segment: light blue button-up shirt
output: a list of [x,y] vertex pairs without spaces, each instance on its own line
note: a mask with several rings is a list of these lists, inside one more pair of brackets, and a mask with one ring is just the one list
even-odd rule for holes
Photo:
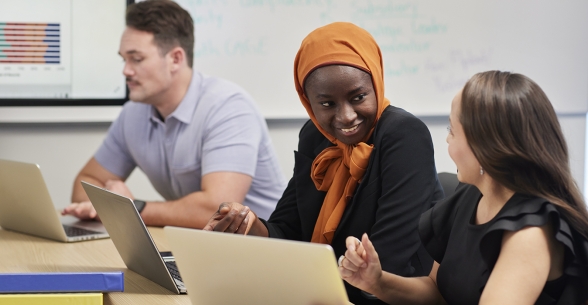
[[112,123],[106,138],[94,157],[104,168],[116,175],[126,179],[136,166],[144,172],[160,195],[167,200],[175,200],[194,192],[200,191],[202,176],[209,173],[222,171],[243,173],[253,177],[252,184],[245,198],[244,204],[250,207],[258,216],[267,219],[273,210],[286,185],[264,120],[251,97],[240,87],[230,82],[217,78],[204,76],[197,72],[193,72],[191,83],[180,105],[162,122],[155,108],[151,105],[130,101],[125,104],[119,117]]

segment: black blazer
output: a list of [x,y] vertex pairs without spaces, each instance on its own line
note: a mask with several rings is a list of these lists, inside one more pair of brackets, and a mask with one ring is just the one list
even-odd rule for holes
[[[374,145],[367,170],[352,199],[348,204],[336,231],[331,245],[338,257],[346,251],[345,240],[349,235],[361,238],[362,233],[367,233],[379,254],[382,267],[385,271],[404,276],[415,276],[428,275],[432,266],[432,260],[421,244],[418,232],[418,224],[420,215],[443,197],[443,191],[437,180],[431,136],[425,124],[414,116],[400,108],[389,106],[385,110],[379,120],[372,136],[368,143]],[[310,241],[326,192],[318,191],[310,176],[312,162],[323,149],[333,144],[319,132],[310,119],[300,131],[298,151],[295,151],[295,164],[293,176],[269,220],[265,221],[270,237],[303,241]],[[374,304],[366,294],[346,283],[347,292],[351,302],[355,304]]]

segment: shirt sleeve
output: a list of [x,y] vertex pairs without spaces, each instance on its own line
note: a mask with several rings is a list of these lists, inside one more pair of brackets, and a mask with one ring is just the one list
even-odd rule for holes
[[127,178],[136,166],[136,165],[129,151],[125,138],[124,129],[125,115],[127,112],[128,107],[125,105],[118,118],[111,124],[106,137],[94,156],[98,163],[110,172],[123,179]]
[[[382,268],[387,271],[404,276],[410,276],[421,273],[428,274],[432,260],[421,247],[421,243],[418,233],[418,225],[421,214],[431,207],[441,194],[436,192],[438,185],[434,160],[434,151],[430,134],[426,126],[419,120],[409,115],[399,115],[387,120],[380,130],[384,133],[376,147],[380,152],[381,193],[377,201],[377,207],[375,221],[371,229],[370,238],[379,252]],[[419,258],[420,262],[414,260],[415,252]]]
[[263,133],[263,127],[265,122],[256,112],[255,108],[245,95],[239,94],[235,94],[223,103],[219,103],[212,108],[209,114],[203,137],[202,154],[202,175],[214,172],[224,171],[241,173],[254,177],[257,164],[258,153]]
[[[312,122],[309,119],[301,129],[299,136],[298,150],[294,152],[295,161],[294,165],[293,176],[290,180],[282,196],[279,200],[274,211],[268,221],[262,220],[266,226],[270,237],[303,241],[310,241],[311,231],[305,234],[299,210],[300,208],[299,203],[302,202],[306,205],[303,209],[307,212],[311,210],[315,210],[310,214],[318,215],[325,195],[327,193],[317,190],[310,176],[311,164],[314,159],[310,153],[313,149],[319,149],[326,144],[328,146],[328,141],[321,135]],[[318,198],[319,202],[315,202]]]

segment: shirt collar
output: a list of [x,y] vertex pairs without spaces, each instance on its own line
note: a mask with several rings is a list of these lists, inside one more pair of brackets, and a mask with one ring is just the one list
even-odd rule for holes
[[[177,120],[186,124],[189,124],[192,120],[194,112],[199,100],[200,89],[200,85],[202,80],[202,75],[194,71],[191,78],[190,84],[187,91],[182,100],[178,106],[166,119],[166,121],[173,117]],[[157,121],[161,122],[159,115],[155,107],[151,107],[150,119],[157,122]]]

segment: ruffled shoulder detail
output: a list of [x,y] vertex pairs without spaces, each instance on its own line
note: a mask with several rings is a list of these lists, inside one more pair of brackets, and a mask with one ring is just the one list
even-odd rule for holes
[[545,199],[516,194],[511,199],[492,221],[480,243],[480,251],[490,270],[493,268],[500,250],[492,246],[491,240],[502,237],[503,230],[517,231],[527,226],[542,226],[551,221],[554,229],[555,239],[563,244],[565,248],[564,274],[569,277],[560,299],[556,302],[544,293],[542,293],[536,304],[579,304],[588,300],[588,240],[570,226],[555,205]]

